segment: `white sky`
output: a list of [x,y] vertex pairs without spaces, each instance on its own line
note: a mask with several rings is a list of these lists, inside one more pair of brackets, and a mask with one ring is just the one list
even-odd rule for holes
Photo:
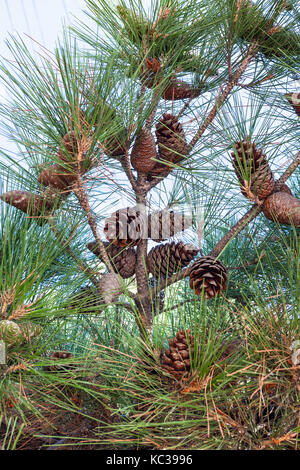
[[[0,0],[0,16],[1,20],[0,39],[0,57],[9,58],[9,52],[5,43],[10,34],[19,33],[25,40],[27,35],[50,50],[53,51],[57,37],[61,34],[63,22],[69,24],[75,19],[72,17],[83,17],[82,9],[84,8],[85,4],[84,0]],[[4,149],[8,147],[12,150],[13,144],[7,142],[7,139],[0,135],[0,147]],[[4,101],[6,96],[4,87],[0,83],[0,102]],[[33,51],[38,49],[38,45],[28,39],[27,44]]]

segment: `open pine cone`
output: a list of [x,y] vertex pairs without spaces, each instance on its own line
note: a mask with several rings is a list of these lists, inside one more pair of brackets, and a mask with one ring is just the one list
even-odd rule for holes
[[140,241],[142,239],[148,238],[146,231],[146,223],[143,216],[140,211],[133,207],[126,207],[128,208],[121,209],[113,213],[105,222],[104,233],[107,240],[115,245],[119,247],[124,247],[130,245],[137,245]]
[[190,334],[190,330],[185,331],[181,329],[172,340],[169,340],[169,349],[166,349],[162,355],[161,359],[163,368],[172,375],[178,380],[185,376],[189,374],[191,370],[191,358],[193,354],[194,350],[194,337]]
[[189,245],[182,242],[177,243],[173,241],[174,242],[159,245],[151,249],[147,257],[147,266],[149,271],[156,279],[168,277],[187,266],[198,253],[200,251],[195,246]]
[[[123,279],[127,279],[135,274],[136,260],[136,252],[133,247],[125,248],[121,248],[112,244],[108,242],[103,242],[106,251],[111,261],[116,273],[118,273]],[[91,251],[98,257],[101,259],[101,253],[96,241],[87,244],[87,248]]]
[[218,260],[210,256],[206,256],[199,259],[191,266],[189,275],[190,277],[190,288],[195,290],[196,295],[202,295],[203,290],[204,292],[205,298],[209,299],[215,297],[221,293],[226,287],[227,279],[227,271],[225,266]]
[[244,196],[251,199],[252,195],[253,195],[262,201],[264,199],[272,193],[275,187],[275,181],[266,158],[266,154],[263,154],[262,149],[256,149],[255,143],[251,143],[249,140],[245,139],[241,142],[237,142],[235,145],[236,153],[232,153],[233,161],[233,165],[241,187],[241,191]]

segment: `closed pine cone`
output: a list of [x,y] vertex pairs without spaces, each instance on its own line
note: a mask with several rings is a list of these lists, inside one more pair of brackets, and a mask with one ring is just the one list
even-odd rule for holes
[[140,211],[134,208],[127,207],[127,208],[116,211],[105,221],[104,233],[107,240],[117,246],[122,247],[130,245],[137,245],[142,238],[147,238],[147,234],[145,232],[146,223]]
[[300,93],[290,93],[285,95],[290,103],[294,109],[297,115],[300,116]]
[[279,191],[281,192],[276,192],[269,196],[265,201],[262,207],[263,212],[266,217],[271,220],[282,224],[293,225],[296,227],[300,227],[300,200],[291,195],[289,192],[283,191]]
[[123,290],[121,279],[119,275],[115,273],[109,273],[107,274],[103,274],[100,280],[99,289],[104,302],[108,305],[118,298],[122,294]]
[[156,279],[169,277],[176,272],[187,266],[198,253],[199,250],[195,247],[191,245],[185,244],[182,242],[177,243],[173,241],[174,242],[159,245],[151,249],[147,257],[147,266],[149,271]]
[[191,357],[193,357],[194,347],[194,337],[190,334],[190,330],[185,331],[181,329],[172,340],[169,340],[169,349],[166,349],[163,354],[161,359],[163,368],[172,375],[179,381],[183,376],[189,375],[191,371]]
[[160,242],[172,237],[176,234],[185,230],[192,226],[192,218],[181,213],[176,213],[173,211],[163,210],[149,214],[148,219],[148,235],[153,241]]
[[188,99],[195,98],[200,95],[201,88],[196,88],[182,80],[180,80],[175,77],[171,81],[171,82],[165,90],[161,96],[166,100],[175,100]]
[[236,153],[232,153],[233,161],[233,165],[241,187],[242,194],[246,197],[251,198],[251,193],[259,199],[262,200],[272,193],[275,187],[275,181],[266,158],[266,154],[263,154],[262,149],[256,149],[255,143],[251,143],[249,140],[245,139],[241,142],[237,142],[235,145]]
[[78,144],[76,135],[74,131],[71,131],[64,135],[64,136],[62,140],[62,145],[59,151],[58,152],[58,157],[62,160],[66,162],[76,162],[77,158],[78,150]]
[[[127,279],[135,274],[136,260],[136,252],[133,247],[125,248],[121,248],[112,244],[108,242],[103,242],[106,251],[111,261],[116,273],[118,273],[122,278]],[[91,251],[98,257],[101,259],[101,253],[96,241],[87,244],[87,248]]]
[[139,172],[146,173],[153,169],[156,163],[154,159],[156,158],[156,147],[154,138],[152,134],[149,129],[143,128],[140,132],[135,141],[131,154],[131,163],[134,169]]
[[[45,217],[49,216],[52,212],[53,207],[54,203],[51,199],[25,191],[19,190],[7,192],[1,196],[1,199],[25,213],[29,216],[34,217],[42,216]],[[36,221],[41,223],[46,221],[38,218]]]
[[47,168],[43,169],[40,174],[37,181],[45,186],[47,186],[63,191],[66,191],[70,185],[74,183],[77,177],[73,172],[68,170],[62,166],[57,164],[53,164]]
[[158,147],[158,151],[160,162],[156,162],[155,167],[149,173],[149,179],[160,176],[165,177],[172,169],[172,165],[168,165],[168,163],[176,165],[180,163],[188,153],[188,150],[184,132],[181,124],[176,117],[166,112],[156,125],[156,135]]
[[196,295],[202,295],[203,290],[205,298],[209,299],[214,297],[218,295],[226,288],[227,278],[227,272],[226,268],[221,261],[217,260],[210,256],[206,256],[199,259],[191,266],[189,275],[190,277],[190,288],[195,290]]

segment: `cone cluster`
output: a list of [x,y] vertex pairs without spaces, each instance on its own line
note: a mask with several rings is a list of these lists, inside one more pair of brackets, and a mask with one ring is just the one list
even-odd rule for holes
[[[120,275],[123,279],[127,279],[135,274],[136,260],[136,252],[133,247],[125,248],[121,248],[112,244],[108,242],[103,242],[103,244],[112,264],[114,268],[116,273]],[[101,259],[101,255],[99,247],[96,241],[87,244],[87,248],[91,251],[98,257]]]
[[241,187],[241,191],[244,196],[251,199],[254,195],[257,199],[263,200],[272,193],[275,187],[275,181],[266,157],[261,148],[257,150],[255,143],[251,143],[247,138],[242,141],[235,144],[235,152],[232,153],[234,169],[239,181]]
[[189,374],[191,370],[191,358],[193,357],[194,347],[194,337],[191,335],[190,330],[185,331],[181,329],[172,340],[169,340],[169,349],[165,350],[161,358],[162,366],[166,371],[172,375],[178,380],[185,376]]
[[121,248],[130,245],[134,246],[138,244],[142,238],[146,238],[146,224],[143,216],[140,211],[132,207],[127,207],[127,208],[116,211],[108,218],[105,221],[104,233],[107,240],[111,243]]
[[196,295],[202,295],[203,292],[206,299],[210,299],[218,295],[226,288],[227,278],[227,272],[226,268],[221,261],[217,260],[210,256],[206,256],[199,259],[191,266],[189,274],[190,280],[190,288],[195,290]]
[[166,278],[187,266],[198,253],[199,250],[195,247],[191,245],[185,244],[182,242],[177,243],[173,241],[174,242],[159,245],[151,249],[147,257],[147,265],[148,271],[152,274],[155,279]]
[[181,213],[176,213],[173,211],[163,210],[149,214],[148,219],[148,237],[157,242],[164,241],[180,232],[184,231],[192,226],[192,218]]

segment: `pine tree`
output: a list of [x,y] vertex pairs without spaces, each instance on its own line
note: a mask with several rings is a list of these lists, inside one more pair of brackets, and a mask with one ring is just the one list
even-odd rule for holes
[[[185,1],[154,0],[149,6],[140,0],[121,1],[115,7],[105,0],[86,0],[87,13],[96,25],[93,31],[82,21],[65,34],[51,61],[46,56],[36,61],[21,38],[10,38],[9,45],[15,63],[1,63],[2,78],[11,94],[11,103],[0,109],[6,129],[22,149],[24,165],[17,164],[9,154],[2,152],[1,173],[8,183],[1,197],[10,218],[18,217],[18,226],[41,235],[21,241],[32,249],[28,258],[35,261],[33,280],[19,247],[20,269],[12,274],[10,253],[3,236],[2,315],[0,319],[0,334],[17,347],[16,332],[21,335],[25,308],[14,316],[8,309],[18,303],[15,285],[20,289],[19,297],[24,299],[23,282],[34,291],[33,316],[36,303],[45,307],[48,294],[43,298],[43,287],[53,285],[52,315],[105,315],[103,343],[121,338],[114,354],[105,349],[101,366],[107,391],[121,375],[132,374],[127,359],[136,371],[134,399],[129,378],[123,390],[129,401],[142,396],[135,415],[143,422],[143,413],[154,419],[157,409],[164,420],[170,411],[160,405],[159,394],[177,387],[184,398],[197,391],[205,402],[209,383],[224,383],[224,390],[217,396],[218,408],[209,405],[208,420],[214,421],[212,436],[216,436],[219,428],[224,443],[226,425],[242,432],[228,436],[233,448],[251,448],[257,445],[258,428],[250,432],[250,419],[263,422],[262,442],[267,441],[268,428],[258,410],[254,386],[239,370],[250,370],[252,377],[263,373],[249,362],[245,347],[260,362],[259,351],[274,351],[263,359],[281,394],[280,355],[292,353],[292,368],[298,367],[295,345],[300,331],[296,319],[299,308],[299,235],[300,221],[299,168],[299,122],[295,100],[300,90],[293,76],[299,72],[300,32],[295,1],[263,0],[254,3],[249,0]],[[180,413],[192,422],[198,411],[179,398],[170,422],[179,420]],[[298,370],[285,370],[292,390],[287,407],[294,410],[294,394],[299,392]],[[221,399],[230,388],[226,366],[237,376],[231,403]],[[295,422],[279,417],[286,434],[296,438]],[[133,336],[144,349],[128,360]],[[144,377],[161,377],[160,388],[145,386]],[[271,414],[269,407],[282,410],[272,394],[263,412]],[[112,381],[107,368],[119,360],[120,370]],[[141,423],[146,442],[155,442],[150,430]],[[130,333],[120,333],[120,307],[125,327]],[[47,364],[48,375],[64,368]],[[199,412],[205,417],[206,409],[199,399]],[[162,446],[159,428],[152,431]],[[171,393],[165,406],[173,409]],[[136,430],[128,428],[128,443]],[[249,417],[240,412],[239,406],[247,408]],[[186,446],[201,446],[187,439]],[[242,353],[239,369],[234,361]],[[88,47],[77,47],[78,38]],[[184,426],[175,431],[184,434]]]

